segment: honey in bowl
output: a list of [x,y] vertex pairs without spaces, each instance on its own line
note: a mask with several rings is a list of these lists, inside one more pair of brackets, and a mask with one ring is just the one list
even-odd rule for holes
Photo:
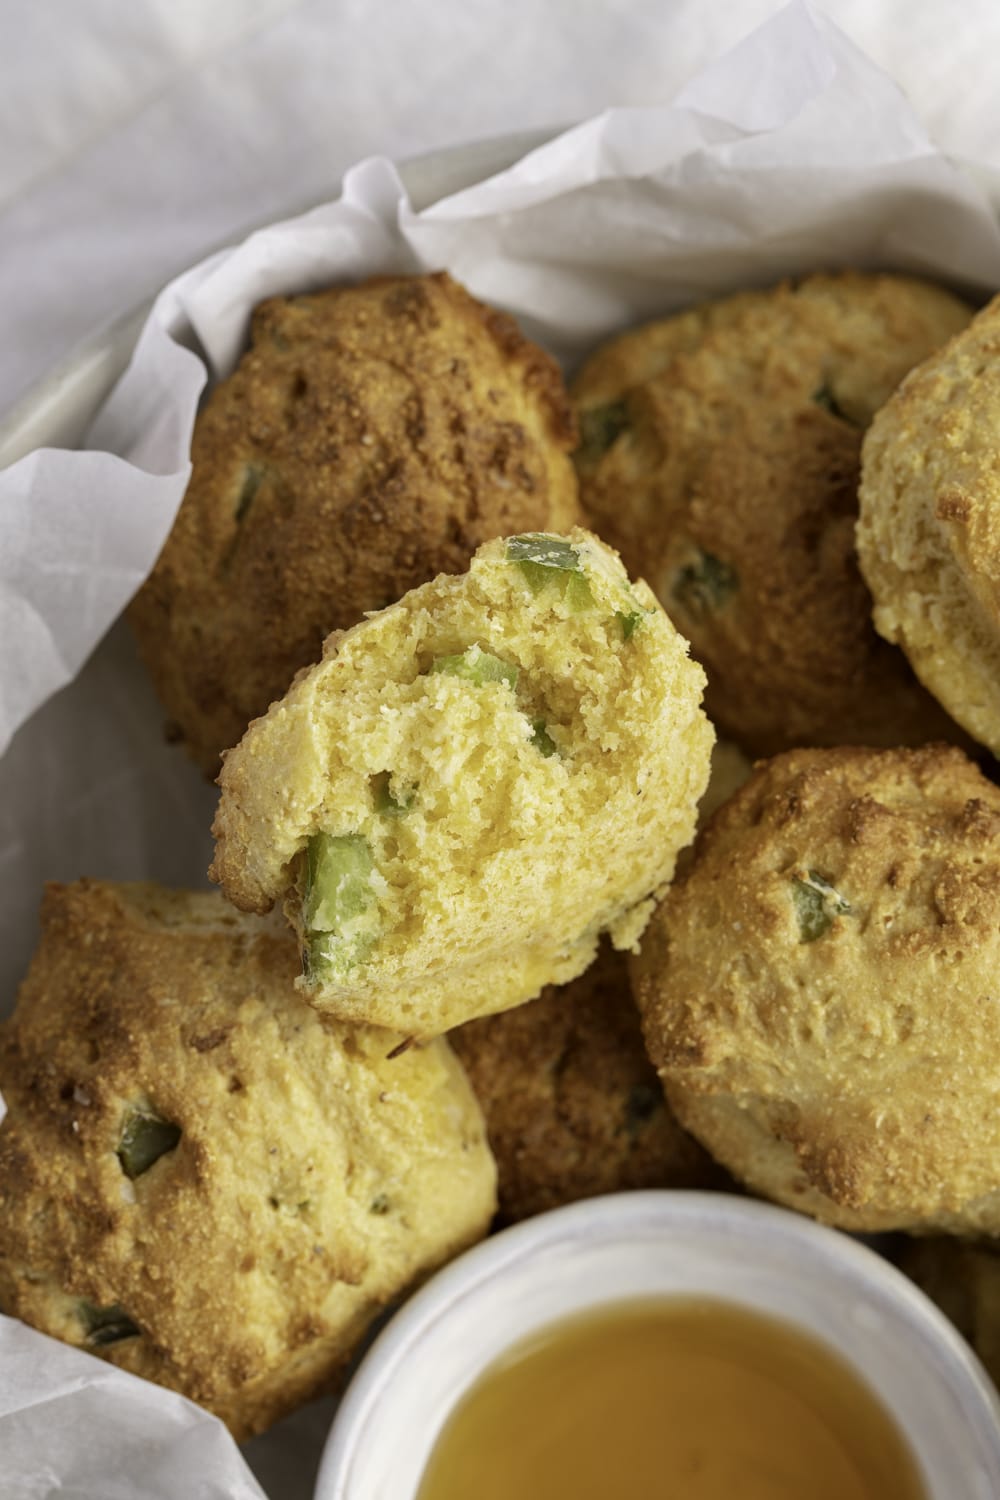
[[490,1366],[459,1402],[442,1429],[421,1481],[417,1500],[646,1500],[896,1500],[929,1500],[914,1459],[885,1407],[839,1355],[794,1326],[716,1299],[671,1299],[626,1302],[545,1327]]

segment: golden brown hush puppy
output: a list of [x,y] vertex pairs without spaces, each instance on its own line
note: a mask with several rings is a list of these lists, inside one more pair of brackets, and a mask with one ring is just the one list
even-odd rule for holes
[[592,967],[564,987],[546,989],[537,1000],[500,1014],[479,1019],[449,1033],[449,1040],[463,1064],[485,1114],[489,1142],[497,1160],[499,1207],[503,1220],[514,1221],[583,1198],[624,1189],[719,1187],[726,1177],[699,1145],[678,1126],[666,1105],[659,1080],[646,1055],[624,956],[604,943]]
[[533,529],[565,530],[579,520],[575,478],[568,454],[576,439],[572,412],[555,362],[522,336],[512,318],[481,304],[445,274],[375,279],[362,285],[262,303],[253,316],[250,348],[233,374],[215,388],[195,424],[190,485],[158,562],[131,607],[130,617],[159,695],[185,745],[209,774],[215,775],[221,751],[237,742],[249,722],[285,691],[297,670],[317,660],[326,634],[349,626],[440,572],[461,572],[478,545],[492,536]]
[[958,749],[935,745],[918,751],[822,750],[792,752],[756,767],[750,781],[718,811],[698,839],[692,864],[654,916],[632,970],[647,1043],[677,1117],[727,1168],[757,1191],[841,1227],[866,1230],[932,1228],[972,1232],[1000,1230],[1000,1122],[996,1061],[1000,1054],[1000,793]]
[[239,1439],[258,1431],[335,1381],[379,1308],[486,1231],[495,1206],[495,1169],[485,1141],[481,1112],[458,1065],[443,1042],[390,1057],[398,1037],[360,1028],[327,1027],[295,994],[296,946],[284,927],[234,912],[220,895],[86,881],[47,889],[41,942],[21,991],[15,1016],[0,1027],[0,1082],[9,1112],[0,1127],[0,1307],[39,1328],[196,1400],[222,1418]]
[[887,639],[901,645],[920,678],[954,718],[980,742],[1000,756],[1000,362],[1000,301],[998,297],[962,332],[913,372],[876,418],[865,440],[857,538],[860,562],[875,601],[874,624]]
[[959,734],[916,681],[901,654],[886,647],[870,622],[871,603],[853,554],[860,447],[864,429],[907,372],[968,322],[972,310],[946,292],[911,277],[846,273],[813,276],[766,291],[743,293],[631,332],[595,353],[573,387],[583,437],[577,458],[584,509],[602,535],[620,550],[628,568],[647,579],[707,670],[706,710],[721,732],[755,754],[769,754],[801,744],[913,744]]
[[647,587],[631,586],[616,554],[579,528],[564,536],[532,534],[485,543],[462,576],[437,578],[328,643],[324,655],[225,757],[212,875],[238,907],[264,912],[281,899],[304,950],[303,994],[327,1013],[424,1037],[535,997],[546,983],[566,983],[591,963],[601,930],[620,948],[633,946],[694,827],[697,802],[706,784],[713,733],[699,705],[705,676]]

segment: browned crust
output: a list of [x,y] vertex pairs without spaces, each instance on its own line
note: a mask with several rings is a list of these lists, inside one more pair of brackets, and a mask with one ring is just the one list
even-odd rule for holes
[[210,775],[217,771],[220,752],[237,742],[248,723],[284,693],[297,670],[318,659],[325,635],[349,626],[440,572],[461,572],[478,545],[497,534],[570,528],[579,518],[574,471],[568,455],[576,439],[575,419],[554,360],[523,336],[513,319],[481,304],[445,273],[419,277],[387,278],[292,299],[271,298],[254,311],[250,347],[234,374],[213,391],[197,421],[192,444],[193,475],[171,535],[129,612],[141,651],[176,732]]
[[[763,764],[715,816],[696,842],[693,862],[653,918],[633,975],[648,1044],[678,1116],[726,1166],[756,1189],[846,1228],[936,1228],[996,1231],[1000,1226],[1000,1121],[995,1108],[995,1059],[1000,1051],[1000,1012],[992,998],[1000,949],[1000,793],[958,750],[933,745],[919,751],[795,751]],[[835,892],[824,932],[804,941],[795,892],[818,875]]]
[[[630,333],[596,353],[573,387],[586,438],[589,411],[622,402],[625,428],[605,453],[582,447],[577,458],[584,508],[633,571],[645,576],[707,670],[706,709],[721,731],[757,754],[770,754],[802,744],[918,744],[938,737],[962,741],[961,732],[917,682],[901,653],[879,638],[870,622],[871,602],[853,554],[861,437],[872,415],[908,371],[967,321],[972,311],[942,290],[908,278],[847,273],[809,277],[762,293],[743,293]],[[731,582],[724,597],[710,605],[684,582],[705,552],[723,564]]]
[[623,956],[604,943],[592,968],[565,986],[547,988],[537,1000],[502,1014],[474,1021],[449,1033],[449,1039],[465,1068],[485,1114],[490,1142],[498,1163],[500,1216],[513,1221],[583,1198],[627,1188],[716,1188],[726,1183],[725,1175],[689,1135],[678,1126],[666,1105],[657,1076],[646,1055]]
[[[0,1083],[9,1111],[0,1128],[0,1306],[46,1332],[89,1348],[79,1306],[122,1307],[141,1332],[92,1351],[134,1373],[181,1392],[221,1416],[242,1439],[336,1382],[377,1311],[414,1279],[485,1231],[493,1208],[478,1112],[453,1062],[441,1078],[419,1053],[387,1063],[393,1035],[326,1027],[292,991],[298,956],[291,934],[233,911],[220,896],[85,881],[46,888],[41,941],[12,1018],[0,1025]],[[178,1144],[135,1179],[128,1179],[117,1156],[124,1121],[137,1105],[180,1127]],[[453,1110],[432,1146],[416,1132],[412,1167],[403,1135],[415,1129],[406,1094],[443,1090],[431,1123]],[[450,1154],[449,1199],[440,1203],[434,1232],[412,1198],[440,1193],[439,1166]],[[369,1206],[381,1184],[387,1189],[388,1208]]]
[[996,418],[999,394],[997,354],[1000,343],[1000,298],[995,298],[961,332],[917,368],[879,412],[865,438],[857,540],[862,568],[873,595],[875,624],[884,637],[902,647],[921,680],[973,737],[1000,755],[1000,447]]

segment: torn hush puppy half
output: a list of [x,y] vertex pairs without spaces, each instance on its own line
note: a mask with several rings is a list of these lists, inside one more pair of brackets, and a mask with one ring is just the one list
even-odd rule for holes
[[462,576],[439,578],[327,644],[322,662],[310,669],[225,758],[212,876],[239,907],[264,912],[280,900],[299,938],[305,967],[299,986],[314,1005],[331,1014],[424,1037],[534,997],[545,984],[567,982],[590,964],[603,930],[620,949],[633,946],[694,828],[697,802],[707,782],[713,733],[699,705],[705,676],[645,584],[631,585],[617,556],[586,531],[527,535],[485,543]]

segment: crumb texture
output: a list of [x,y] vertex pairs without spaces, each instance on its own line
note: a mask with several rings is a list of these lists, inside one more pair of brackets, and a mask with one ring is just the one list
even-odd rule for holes
[[[704,676],[647,588],[631,587],[617,557],[593,536],[577,529],[566,538],[527,539],[523,547],[554,547],[552,567],[518,555],[517,539],[486,543],[464,576],[437,579],[327,645],[323,662],[303,676],[228,756],[222,772],[213,875],[237,906],[263,911],[282,899],[313,969],[304,982],[309,998],[331,1013],[425,1036],[536,996],[544,984],[566,982],[590,964],[602,929],[622,948],[633,945],[694,826],[696,805],[707,781],[712,732],[699,706]],[[332,863],[352,862],[352,884],[337,889],[344,922],[338,951],[314,943],[309,930],[334,925],[330,904],[316,903],[311,840],[319,833],[334,841]]]

